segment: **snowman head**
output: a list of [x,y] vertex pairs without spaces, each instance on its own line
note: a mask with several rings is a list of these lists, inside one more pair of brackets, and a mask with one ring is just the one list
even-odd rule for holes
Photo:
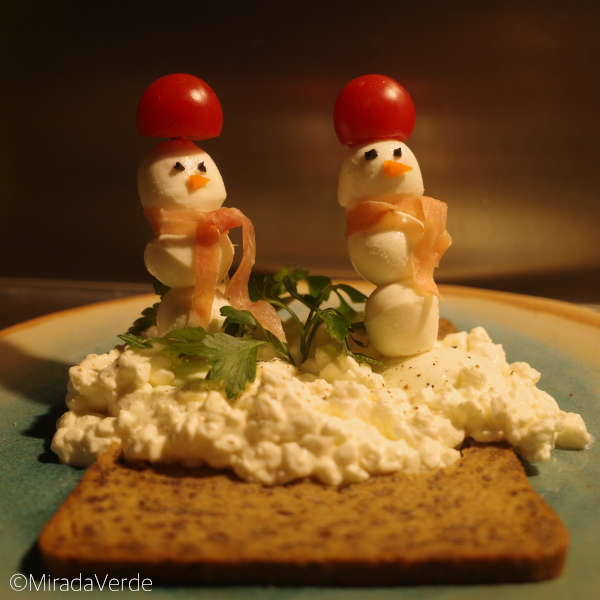
[[343,161],[339,177],[338,192],[338,201],[342,207],[351,207],[361,200],[374,199],[379,196],[391,194],[397,194],[406,197],[417,197],[423,195],[424,190],[422,177],[418,163],[412,151],[402,142],[392,139],[374,141],[351,147]]
[[181,139],[172,139],[153,147],[142,160],[138,170],[138,191],[144,208],[162,208],[166,210],[195,209],[206,212],[215,210],[221,207],[226,197],[226,193],[223,181],[217,166],[208,154],[189,140]]

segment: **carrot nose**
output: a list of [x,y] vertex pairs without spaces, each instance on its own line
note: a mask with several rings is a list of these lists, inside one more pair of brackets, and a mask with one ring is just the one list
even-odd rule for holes
[[189,176],[187,182],[191,190],[196,190],[207,184],[210,180],[210,178],[195,174]]
[[383,162],[383,169],[385,174],[389,177],[394,177],[402,174],[412,170],[412,168],[404,164],[391,160],[387,160]]

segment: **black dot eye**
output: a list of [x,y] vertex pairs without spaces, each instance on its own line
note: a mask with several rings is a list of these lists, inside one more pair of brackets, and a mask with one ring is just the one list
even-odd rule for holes
[[180,162],[176,162],[174,166],[174,170],[175,169],[179,171],[184,171],[185,169],[185,168]]
[[393,153],[395,157],[402,157],[402,149],[403,148],[399,147],[395,149],[394,149]]
[[365,160],[369,161],[375,159],[378,155],[378,153],[376,149],[372,149],[370,150],[365,152]]
[[197,167],[199,171],[204,172],[206,172],[206,166],[205,168],[204,162],[200,162]]

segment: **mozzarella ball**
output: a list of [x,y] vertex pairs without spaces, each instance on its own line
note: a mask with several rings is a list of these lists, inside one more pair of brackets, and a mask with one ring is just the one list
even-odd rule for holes
[[415,246],[422,237],[424,229],[423,223],[417,219],[405,213],[398,211],[388,212],[374,227],[356,232],[349,237],[347,242],[349,257],[355,269],[361,277],[378,286],[404,280],[413,276],[413,269],[411,257]]
[[[189,140],[174,139],[164,142],[152,148],[143,159],[138,170],[138,192],[144,208],[162,208],[166,210],[195,209],[207,212],[220,208],[225,200],[226,192],[221,175],[216,165],[209,155]],[[198,179],[198,176],[209,180]]]
[[[338,184],[338,200],[341,206],[350,207],[360,200],[367,199],[386,194],[402,194],[408,197],[417,197],[423,195],[424,190],[422,177],[418,163],[412,151],[403,143],[396,140],[381,140],[350,148],[342,164]],[[411,167],[410,171],[394,176],[386,175],[383,166],[384,161],[392,161]],[[401,156],[394,155],[395,150],[399,152]]]
[[[162,234],[151,239],[146,248],[144,255],[145,264],[148,271],[161,282],[172,288],[181,288],[194,286],[196,279],[196,244],[194,235],[180,235]],[[222,281],[231,266],[234,253],[234,248],[227,234],[219,234],[220,262],[218,281]]]
[[400,283],[394,283],[376,288],[367,301],[365,308],[365,325],[370,341],[378,352],[386,356],[407,356],[424,352],[430,349],[436,341],[439,323],[439,309],[437,297],[423,292],[413,280],[406,280]]

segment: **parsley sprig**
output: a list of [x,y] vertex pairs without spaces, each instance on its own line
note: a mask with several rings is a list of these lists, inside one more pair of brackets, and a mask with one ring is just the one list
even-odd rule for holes
[[[127,332],[135,336],[139,336],[153,325],[156,325],[156,318],[157,312],[160,302],[158,302],[147,308],[142,311],[142,316],[135,321]],[[163,296],[171,289],[156,279],[153,286],[155,292],[160,298],[162,301]]]
[[[312,342],[318,329],[324,324],[330,336],[341,344],[345,353],[352,356],[358,361],[373,364],[381,364],[364,354],[351,352],[348,343],[350,337],[358,346],[363,345],[351,336],[354,331],[364,326],[360,318],[362,314],[353,309],[351,304],[364,304],[368,297],[358,290],[347,284],[334,284],[330,278],[325,276],[311,276],[304,269],[298,268],[291,270],[289,264],[273,276],[262,275],[251,279],[249,283],[249,293],[252,301],[264,300],[276,307],[288,312],[298,328],[300,335],[300,365],[308,358]],[[308,309],[308,315],[303,323],[299,317],[288,305],[292,299],[297,300]],[[338,304],[336,308],[331,307],[321,308],[322,304],[330,299],[332,294],[337,296]],[[302,280],[308,288],[308,294],[299,293],[298,285]]]
[[[190,357],[203,357],[211,366],[206,378],[210,380],[220,380],[224,382],[227,398],[232,399],[245,389],[247,383],[255,381],[259,348],[268,346],[283,360],[295,364],[294,359],[287,345],[265,330],[250,312],[236,309],[230,306],[221,307],[221,313],[225,318],[222,333],[209,333],[200,327],[190,327],[174,330],[162,337],[144,338],[140,334],[156,323],[158,303],[143,311],[142,315],[126,333],[118,337],[135,349],[147,349],[157,346],[162,350]],[[324,325],[332,339],[340,343],[344,352],[362,363],[381,364],[370,357],[350,350],[348,340],[352,339],[358,346],[363,345],[351,335],[365,326],[359,319],[363,315],[351,306],[365,303],[367,298],[363,293],[346,284],[334,284],[330,278],[322,276],[310,276],[307,271],[299,268],[292,270],[288,265],[272,276],[258,276],[249,281],[249,290],[251,301],[266,301],[277,309],[288,312],[300,335],[300,365],[307,360],[312,343],[319,328]],[[307,309],[307,317],[303,320],[289,305],[294,299]],[[321,306],[335,295],[338,301],[337,308]],[[161,284],[155,284],[155,291],[162,297],[169,289]],[[305,282],[308,293],[300,293],[299,282]]]

